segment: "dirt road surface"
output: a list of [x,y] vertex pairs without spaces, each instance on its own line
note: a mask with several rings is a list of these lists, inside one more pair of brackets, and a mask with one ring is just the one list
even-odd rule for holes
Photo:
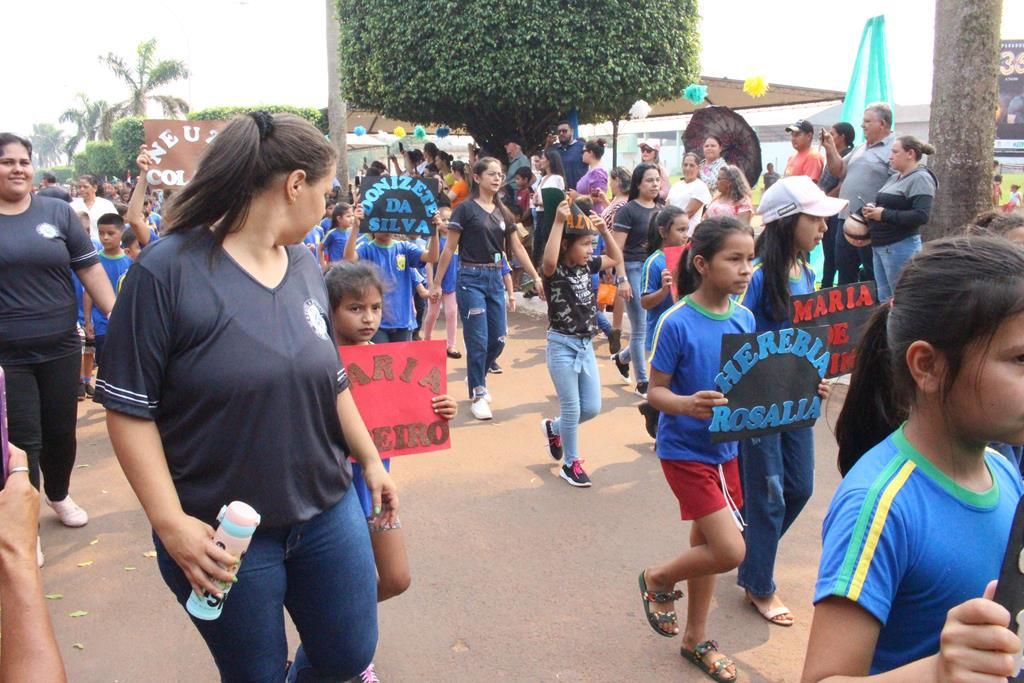
[[[383,681],[709,681],[678,655],[679,640],[655,635],[645,622],[635,578],[642,567],[672,556],[686,546],[688,535],[635,406],[640,401],[620,379],[602,342],[598,347],[603,406],[600,416],[581,428],[581,451],[594,484],[591,489],[575,490],[559,479],[538,427],[541,417],[557,415],[557,401],[544,363],[544,319],[522,312],[511,315],[510,342],[501,360],[505,373],[490,378],[495,420],[473,421],[464,402],[452,428],[452,451],[398,458],[392,471],[400,489],[403,522],[413,570],[413,585],[407,593],[381,605],[377,671]],[[65,529],[47,508],[40,523],[46,562],[43,572],[46,593],[63,596],[48,603],[70,679],[76,682],[217,681],[216,670],[204,644],[159,577],[146,518],[118,466],[106,434],[103,409],[89,400],[80,404],[78,469],[73,474],[72,493],[92,517],[82,529]],[[772,627],[745,604],[733,572],[718,579],[709,633],[737,661],[743,681],[798,681],[810,621],[823,515],[839,479],[835,466],[836,447],[828,423],[834,423],[844,392],[840,385],[815,431],[817,455],[816,494],[782,543],[776,574],[780,595],[797,616],[794,628]],[[448,375],[452,394],[464,398],[465,361],[453,361]],[[289,623],[292,653],[298,640]]]

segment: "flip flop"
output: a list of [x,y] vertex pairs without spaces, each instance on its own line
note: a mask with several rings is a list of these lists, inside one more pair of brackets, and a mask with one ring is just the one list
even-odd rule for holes
[[[753,600],[748,592],[745,596],[747,602],[766,620],[770,623],[782,627],[791,627],[795,622],[795,618],[787,607],[783,606],[762,611]],[[788,621],[779,621],[778,618],[788,614],[792,619]]]
[[665,613],[652,611],[650,603],[664,604],[673,602],[682,598],[683,594],[681,590],[665,591],[652,591],[648,589],[644,577],[645,569],[639,575],[639,584],[644,610],[648,623],[655,632],[664,637],[674,637],[678,633],[671,633],[662,629],[660,625],[665,624],[676,625],[678,620],[677,613],[673,610]]

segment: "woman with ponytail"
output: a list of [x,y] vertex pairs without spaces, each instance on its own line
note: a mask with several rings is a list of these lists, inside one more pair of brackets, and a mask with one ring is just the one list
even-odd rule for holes
[[[269,681],[292,680],[346,680],[363,672],[372,660],[377,638],[375,567],[366,522],[356,493],[351,490],[350,455],[360,464],[381,524],[392,524],[398,511],[397,494],[356,407],[334,342],[328,297],[321,272],[300,241],[323,213],[334,172],[335,150],[313,126],[294,115],[258,113],[234,118],[208,147],[193,180],[175,196],[165,218],[165,235],[128,271],[109,322],[106,362],[100,372],[95,399],[107,408],[107,426],[117,458],[151,523],[160,572],[182,606],[193,592],[218,597],[236,580],[224,612],[215,621],[192,620],[212,653],[223,681]],[[220,507],[236,500],[250,504],[262,518],[240,567],[229,571],[239,560],[212,541]],[[284,610],[286,606],[302,640],[288,671]]]
[[609,177],[607,172],[601,165],[601,161],[606,145],[605,139],[598,139],[585,142],[583,152],[583,161],[588,165],[589,169],[577,183],[576,190],[582,196],[590,199],[593,204],[593,210],[600,215],[607,208],[608,202]]
[[886,681],[1004,680],[1015,675],[1020,639],[1007,628],[1011,615],[992,599],[1018,500],[1024,492],[1016,466],[985,446],[994,441],[1018,445],[1024,443],[1024,249],[993,237],[958,237],[929,242],[905,267],[889,303],[875,310],[861,339],[847,397],[836,427],[840,469],[844,476],[824,520],[822,553],[815,593],[815,610],[803,675],[804,683],[860,678],[886,673]]

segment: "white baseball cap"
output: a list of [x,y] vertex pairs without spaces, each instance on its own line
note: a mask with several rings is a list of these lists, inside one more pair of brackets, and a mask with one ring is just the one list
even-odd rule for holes
[[848,205],[848,200],[829,197],[808,176],[790,176],[781,179],[772,185],[762,196],[758,209],[758,213],[766,224],[787,216],[802,213],[820,217],[829,217],[837,214]]

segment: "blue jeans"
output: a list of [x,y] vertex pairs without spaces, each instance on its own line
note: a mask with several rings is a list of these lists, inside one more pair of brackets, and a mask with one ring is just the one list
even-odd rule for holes
[[392,342],[402,342],[411,341],[413,333],[412,329],[388,328],[379,328],[370,341],[374,344],[380,344]]
[[[238,581],[229,592],[220,618],[212,621],[192,620],[211,651],[223,682],[279,683],[285,679],[287,647],[283,609],[287,609],[302,639],[288,676],[289,681],[344,681],[361,673],[371,663],[377,643],[377,601],[375,564],[367,526],[356,493],[350,489],[339,503],[308,521],[284,528],[257,529],[238,573]],[[187,579],[154,532],[159,570],[182,606],[192,591]]]
[[878,302],[883,303],[892,298],[893,290],[905,265],[915,253],[921,249],[922,243],[920,235],[913,235],[897,242],[884,246],[872,246],[875,279],[877,287]]
[[601,410],[600,382],[594,349],[590,338],[573,337],[549,330],[547,334],[547,345],[546,352],[548,369],[560,403],[560,417],[554,420],[552,426],[553,432],[561,437],[563,450],[563,464],[567,466],[579,458],[577,433],[579,424],[597,416]]
[[645,343],[647,311],[642,307],[641,302],[642,291],[641,286],[643,262],[637,261],[626,261],[625,266],[626,274],[633,295],[631,299],[625,302],[626,310],[630,324],[630,333],[629,350],[636,380],[638,382],[648,382],[648,371],[646,366]]
[[800,513],[812,494],[814,473],[813,428],[794,430],[752,438],[740,443],[740,466],[744,501],[746,557],[739,567],[737,583],[756,596],[767,596],[775,593],[776,587],[773,579],[774,567],[779,541]]
[[500,268],[465,266],[460,264],[456,284],[456,296],[459,313],[463,322],[463,332],[466,352],[470,399],[477,388],[486,388],[486,371],[496,360],[504,349],[507,331],[506,304],[506,294]]

